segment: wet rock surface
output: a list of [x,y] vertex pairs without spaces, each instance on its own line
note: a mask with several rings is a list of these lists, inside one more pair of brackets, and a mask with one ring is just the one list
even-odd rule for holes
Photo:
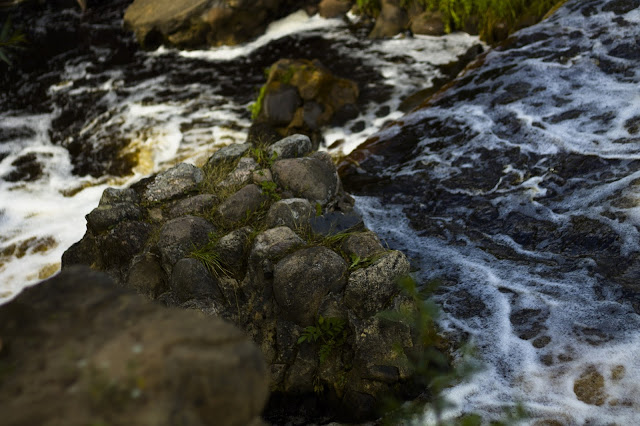
[[24,291],[13,301],[0,307],[0,372],[0,395],[3,402],[3,425],[35,424],[59,424],[56,419],[64,419],[64,424],[159,425],[174,425],[176,412],[189,424],[212,425],[216,424],[245,425],[258,420],[268,395],[267,370],[259,350],[238,328],[218,318],[204,317],[192,311],[165,308],[119,288],[104,274],[82,267],[73,267],[51,279]]
[[[397,281],[409,273],[409,262],[401,252],[384,249],[375,235],[366,229],[359,214],[353,210],[353,201],[343,190],[334,165],[327,153],[309,153],[310,141],[305,135],[294,135],[264,149],[238,150],[248,156],[239,158],[231,147],[208,163],[201,169],[181,164],[164,173],[143,180],[124,191],[106,190],[101,205],[87,216],[87,231],[83,239],[64,253],[63,270],[82,264],[108,272],[119,284],[166,305],[194,309],[229,320],[241,328],[259,347],[271,373],[271,388],[279,396],[273,397],[267,413],[296,412],[304,418],[372,418],[386,396],[409,396],[417,390],[409,385],[414,367],[399,360],[396,351],[418,346],[408,326],[387,321],[382,324],[373,319],[377,313],[392,309],[403,299]],[[301,410],[295,401],[305,397],[314,403]],[[176,184],[175,175],[187,176]],[[125,213],[105,215],[112,210]],[[196,186],[194,176],[202,176]]]

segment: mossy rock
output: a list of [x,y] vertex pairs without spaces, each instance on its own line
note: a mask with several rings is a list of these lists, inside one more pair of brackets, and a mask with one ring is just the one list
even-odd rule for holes
[[252,108],[253,117],[257,122],[266,123],[274,127],[282,136],[297,133],[310,134],[315,130],[329,123],[336,112],[346,105],[354,105],[358,99],[359,91],[357,84],[353,81],[336,76],[317,60],[293,59],[281,59],[270,67],[267,82],[262,88],[258,99]]

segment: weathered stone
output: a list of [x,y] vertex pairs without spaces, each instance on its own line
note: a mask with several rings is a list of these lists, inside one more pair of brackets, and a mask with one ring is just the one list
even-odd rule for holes
[[343,241],[341,248],[348,256],[363,259],[371,258],[371,257],[384,251],[385,250],[376,234],[370,231],[361,232],[350,235]]
[[200,194],[176,202],[169,207],[168,212],[168,218],[176,218],[181,216],[199,214],[204,214],[212,210],[218,200],[216,196],[211,194]]
[[193,250],[206,244],[209,240],[209,234],[215,230],[214,226],[203,218],[191,216],[185,216],[168,221],[161,229],[157,245],[162,257],[163,266],[169,272],[174,264],[180,259],[188,256]]
[[312,152],[312,147],[311,142],[308,136],[299,134],[292,135],[281,140],[270,146],[267,150],[267,152],[270,158],[275,153],[277,159],[281,159],[302,157]]
[[249,184],[239,190],[228,198],[218,207],[218,211],[224,219],[232,223],[241,221],[261,207],[262,203],[268,199],[255,184]]
[[408,17],[406,11],[400,6],[400,0],[382,0],[380,13],[377,18],[374,28],[369,35],[369,38],[379,38],[392,37],[404,30],[407,26],[408,22]]
[[231,162],[241,157],[248,151],[251,146],[248,142],[243,144],[234,144],[226,146],[222,148],[217,151],[208,159],[207,164],[210,167],[215,167],[223,163],[227,162]]
[[318,6],[318,10],[321,17],[328,19],[335,18],[344,14],[348,12],[351,9],[353,1],[349,0],[322,0]]
[[189,192],[196,190],[205,177],[202,170],[190,164],[182,163],[164,172],[157,175],[154,179],[152,183],[148,185],[143,195],[143,201],[151,203],[167,201],[173,198],[184,195]]
[[248,227],[244,227],[233,231],[220,238],[216,244],[216,251],[227,266],[232,269],[233,272],[240,273],[244,266],[246,256],[248,252],[248,238],[252,230]]
[[61,261],[61,269],[66,269],[71,266],[76,265],[82,265],[91,266],[97,269],[102,266],[101,258],[96,239],[90,231],[87,231],[81,240],[75,243],[63,253]]
[[270,228],[278,226],[285,226],[293,230],[298,230],[303,229],[308,225],[310,220],[315,214],[315,210],[307,200],[303,198],[291,198],[275,202],[270,208],[266,217],[266,226]]
[[152,229],[150,225],[143,222],[128,221],[120,223],[97,239],[104,265],[118,267],[128,265],[132,258],[142,250],[146,243],[150,235]]
[[258,168],[258,164],[253,158],[245,157],[241,158],[236,167],[223,181],[218,184],[222,187],[227,187],[244,185],[252,181],[253,172]]
[[[283,135],[298,133],[314,135],[318,128],[331,122],[333,115],[347,105],[352,105],[356,103],[359,93],[357,85],[352,81],[336,77],[323,65],[317,60],[312,61],[299,59],[282,59],[271,66],[268,79],[264,89],[265,96],[256,122],[266,123],[278,128]],[[311,140],[313,147],[316,140]]]
[[15,300],[0,307],[0,333],[3,343],[0,362],[5,366],[0,384],[0,398],[3,402],[2,423],[9,425],[74,425],[107,424],[116,426],[139,425],[169,426],[176,423],[176,412],[182,424],[205,425],[248,425],[258,418],[268,395],[268,379],[265,365],[257,348],[235,326],[216,318],[203,318],[194,312],[164,308],[116,287],[105,275],[86,268],[74,267],[41,284],[26,289]]
[[98,206],[111,205],[121,203],[130,203],[137,204],[140,202],[140,198],[134,190],[130,188],[122,189],[110,188],[106,188],[103,192]]
[[174,265],[171,276],[170,285],[172,290],[180,302],[184,302],[190,299],[208,298],[212,298],[222,303],[224,299],[215,279],[203,264],[199,260],[191,258],[183,258]]
[[119,222],[127,220],[140,220],[142,217],[142,212],[140,208],[132,203],[128,203],[107,204],[103,204],[96,208],[86,215],[87,224],[87,228],[96,234],[105,231],[111,227],[117,225]]
[[330,167],[323,161],[316,158],[305,157],[305,158],[280,160],[275,162],[272,168],[274,179],[281,187],[291,190],[293,194],[297,197],[308,199],[312,204],[317,202],[324,206],[330,202],[332,198],[336,196],[338,189],[338,177],[334,167]]
[[207,45],[234,45],[248,40],[262,33],[268,23],[288,13],[293,2],[289,0],[257,0],[249,1],[227,0],[172,0],[135,0],[125,13],[124,22],[125,28],[133,30],[139,43],[146,48],[153,48],[162,43],[172,44],[182,48],[192,48]]
[[[405,353],[398,353],[397,347],[411,348],[413,344],[410,326],[404,323],[386,320],[374,316],[361,322],[355,320],[351,321],[354,327],[355,345],[356,349],[355,358],[359,369],[357,373],[360,377],[373,380],[380,380],[381,370],[393,367],[397,374],[397,379],[405,379],[411,376],[413,367]],[[362,390],[355,381],[353,386]],[[390,377],[385,373],[384,382]]]
[[314,350],[308,345],[302,345],[293,364],[288,369],[285,376],[284,385],[284,390],[289,393],[294,394],[311,394],[314,390],[313,376],[318,366],[318,357]]
[[168,279],[162,267],[161,261],[158,256],[150,253],[144,253],[135,257],[130,268],[126,282],[128,287],[136,290],[137,292],[153,299],[157,298],[159,295],[168,289]]
[[272,182],[273,180],[272,174],[270,170],[268,169],[261,169],[254,171],[252,174],[252,182],[259,185],[260,184],[264,182]]
[[273,288],[275,297],[283,317],[303,326],[312,325],[315,320],[317,312],[325,295],[331,292],[338,292],[344,287],[347,268],[346,262],[338,255],[325,247],[314,247],[298,250],[280,261],[275,265]]
[[318,216],[313,216],[310,221],[311,229],[314,233],[327,236],[334,235],[338,233],[343,232],[364,229],[364,223],[361,216],[357,213],[353,211],[346,213],[334,211]]
[[303,245],[304,241],[289,228],[285,226],[281,226],[264,231],[256,237],[250,255],[250,261],[254,262],[263,259],[273,259],[284,254],[288,251],[297,246]]
[[396,281],[409,273],[410,265],[404,254],[398,251],[389,251],[378,259],[370,266],[351,272],[345,291],[344,300],[348,307],[362,317],[368,317],[386,308],[393,296],[400,292]]

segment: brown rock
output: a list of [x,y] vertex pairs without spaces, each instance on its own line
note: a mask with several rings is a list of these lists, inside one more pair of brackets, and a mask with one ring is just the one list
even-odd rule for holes
[[436,12],[428,11],[417,16],[411,20],[411,24],[410,26],[411,30],[414,34],[418,34],[436,36],[445,35],[445,26],[441,12],[437,11]]
[[72,267],[52,279],[27,289],[11,302],[0,307],[0,331],[4,346],[0,359],[0,395],[3,425],[87,425],[91,424],[167,426],[176,424],[213,425],[248,425],[259,416],[268,394],[266,367],[257,348],[235,326],[215,318],[204,318],[191,311],[166,309],[116,287],[105,275],[82,267]]
[[379,38],[392,37],[404,30],[408,24],[408,17],[406,11],[400,6],[400,0],[382,0],[381,12],[376,20],[375,26],[369,35],[369,38]]
[[322,0],[318,7],[320,16],[328,19],[335,18],[344,14],[348,12],[351,9],[353,1],[349,0]]

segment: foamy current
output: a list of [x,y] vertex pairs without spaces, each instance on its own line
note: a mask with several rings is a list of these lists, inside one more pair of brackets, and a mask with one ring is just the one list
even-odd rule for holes
[[[368,225],[387,239],[388,243],[409,252],[424,279],[441,278],[444,282],[436,296],[446,312],[441,323],[448,335],[472,342],[484,367],[466,382],[445,391],[455,407],[444,416],[451,420],[464,413],[476,412],[486,420],[505,418],[505,411],[521,404],[530,416],[525,425],[547,420],[569,425],[636,425],[640,418],[640,318],[637,313],[638,257],[640,250],[640,161],[639,35],[640,2],[570,1],[549,20],[520,32],[512,42],[487,54],[481,66],[460,77],[456,88],[433,101],[432,107],[401,117],[401,124],[379,132],[380,146],[396,143],[390,155],[372,145],[370,149],[378,155],[361,167],[388,177],[387,189],[370,189],[356,199]],[[406,151],[400,164],[384,163],[384,155],[395,156],[402,146]],[[430,411],[415,424],[429,424],[436,421]]]

